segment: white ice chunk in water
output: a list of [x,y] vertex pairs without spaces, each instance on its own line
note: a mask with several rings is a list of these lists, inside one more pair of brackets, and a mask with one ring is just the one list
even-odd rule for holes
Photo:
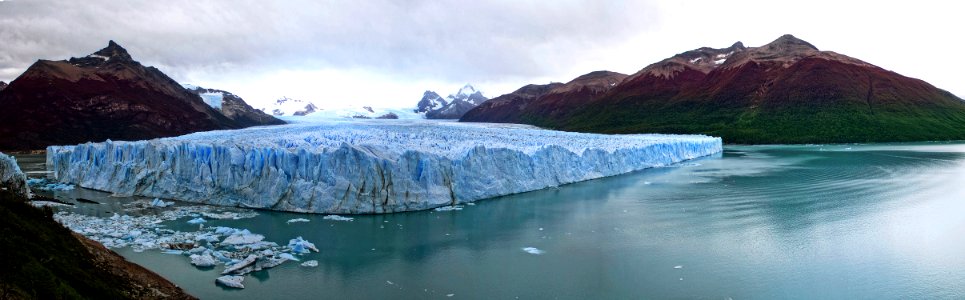
[[530,254],[538,255],[546,253],[545,252],[545,251],[538,249],[534,247],[526,247],[522,248],[522,250]]
[[224,244],[235,245],[239,245],[252,244],[260,242],[264,239],[264,236],[259,234],[253,234],[246,230],[242,230],[242,231],[232,234],[226,238],[220,243]]
[[205,223],[206,221],[206,220],[200,217],[192,219],[188,221],[187,222],[187,223],[192,224],[198,224]]
[[210,267],[214,266],[218,263],[213,256],[208,253],[205,253],[200,255],[196,254],[190,254],[191,264],[200,267]]
[[341,221],[352,221],[355,219],[351,217],[347,217],[336,215],[327,215],[322,218],[326,220]]
[[309,222],[310,220],[303,218],[294,218],[296,219],[291,219],[286,222],[286,223],[291,224],[291,223],[304,222]]
[[244,276],[239,276],[225,275],[227,276],[222,276],[216,279],[216,283],[224,286],[229,287],[243,289],[244,285],[242,284],[244,280]]
[[300,254],[304,254],[309,253],[312,251],[319,252],[319,249],[312,243],[305,240],[300,236],[294,239],[291,239],[288,245],[294,253]]
[[301,266],[306,267],[317,267],[318,265],[318,261],[316,260],[310,260],[301,264]]

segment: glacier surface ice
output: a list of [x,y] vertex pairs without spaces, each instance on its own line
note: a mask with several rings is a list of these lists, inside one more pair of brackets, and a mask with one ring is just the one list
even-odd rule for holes
[[72,146],[50,146],[47,152],[47,167],[58,181],[127,196],[136,195],[218,205],[312,213],[343,214],[385,213],[429,209],[466,203],[493,197],[530,191],[656,167],[718,153],[723,149],[720,138],[696,135],[606,135],[551,131],[523,125],[381,120],[290,125],[206,132],[146,141],[89,143]]

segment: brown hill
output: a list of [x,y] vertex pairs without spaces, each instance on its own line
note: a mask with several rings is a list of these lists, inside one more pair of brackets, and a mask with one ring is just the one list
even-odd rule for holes
[[40,149],[50,145],[81,143],[91,141],[98,142],[108,139],[137,140],[179,135],[200,131],[239,128],[252,125],[236,122],[204,103],[201,98],[153,67],[146,67],[133,60],[124,48],[111,41],[107,47],[85,57],[61,61],[38,60],[0,93],[0,138],[0,150],[19,150]]
[[821,51],[809,43],[787,34],[766,45],[748,49],[739,43],[724,49],[702,48],[685,52],[651,65],[628,77],[604,94],[593,99],[592,103],[553,113],[546,112],[570,99],[566,98],[528,106],[526,110],[537,113],[521,113],[518,118],[501,121],[524,123],[565,130],[612,133],[699,133],[720,136],[729,143],[803,143],[908,141],[965,139],[965,104],[962,99],[920,80],[906,77],[851,57],[829,51]]

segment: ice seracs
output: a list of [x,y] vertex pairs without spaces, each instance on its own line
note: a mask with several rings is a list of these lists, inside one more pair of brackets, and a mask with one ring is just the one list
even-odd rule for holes
[[147,141],[90,143],[73,146],[51,146],[47,152],[47,166],[57,180],[121,195],[136,195],[218,205],[300,212],[338,214],[366,214],[421,210],[454,205],[667,165],[721,152],[722,147],[720,138],[696,135],[608,135],[550,131],[527,126],[417,121],[368,121],[364,122],[338,122],[261,127],[230,131],[215,131]]
[[16,159],[3,153],[0,153],[0,188],[11,191],[18,195],[30,198],[31,193],[28,184],[28,180],[17,164]]

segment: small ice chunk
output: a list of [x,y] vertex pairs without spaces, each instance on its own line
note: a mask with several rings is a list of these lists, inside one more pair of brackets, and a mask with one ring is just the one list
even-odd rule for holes
[[259,234],[252,234],[247,230],[243,230],[243,231],[233,234],[224,239],[221,243],[224,244],[235,245],[239,245],[254,244],[260,242],[264,239],[264,236]]
[[152,202],[151,201],[151,206],[156,207],[163,208],[174,204],[174,202],[166,202],[158,198],[154,198]]
[[192,224],[198,224],[205,223],[206,221],[206,220],[200,217],[192,219],[188,221],[187,222],[187,223]]
[[202,255],[194,254],[190,255],[191,264],[200,267],[210,267],[215,266],[217,262],[214,257],[207,253],[200,254]]
[[244,285],[241,283],[245,280],[243,276],[239,276],[225,275],[227,276],[222,276],[216,279],[216,283],[224,286],[229,287],[243,289]]
[[447,206],[439,207],[435,209],[434,210],[438,212],[449,211],[458,211],[463,209],[463,206],[457,205],[453,205],[455,206]]
[[282,253],[278,255],[279,258],[283,258],[289,260],[296,261],[300,261],[295,256],[289,253]]
[[301,264],[301,266],[306,267],[317,267],[318,265],[318,261],[316,260],[310,260]]
[[299,222],[309,222],[310,220],[303,218],[294,218],[296,219],[291,219],[286,222],[287,223],[289,224]]
[[345,217],[338,215],[327,215],[322,218],[326,220],[341,221],[352,221],[355,219],[351,217]]
[[521,249],[530,254],[538,255],[546,253],[544,252],[546,251],[533,247],[525,247]]
[[674,269],[681,269],[684,267],[681,265],[678,265],[674,266]]
[[309,253],[312,251],[319,252],[318,248],[312,243],[306,240],[305,240],[300,236],[294,239],[291,239],[288,245],[294,253],[300,254],[304,254]]
[[456,294],[449,294],[445,295],[448,297],[452,297]]
[[237,271],[254,264],[258,257],[259,256],[250,253],[245,259],[226,268],[221,274],[229,274],[233,272]]

